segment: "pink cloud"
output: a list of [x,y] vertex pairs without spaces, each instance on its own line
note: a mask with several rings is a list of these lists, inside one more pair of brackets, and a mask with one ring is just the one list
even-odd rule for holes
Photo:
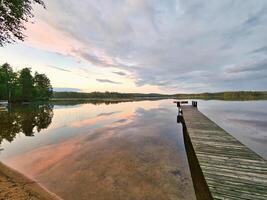
[[35,23],[34,24],[30,23],[27,24],[27,31],[26,33],[27,37],[25,43],[36,48],[40,48],[45,50],[59,53],[65,55],[72,55],[73,53],[73,49],[78,49],[83,47],[83,45],[78,41],[74,39],[66,33],[62,32],[45,22],[41,20],[37,20],[39,21]]

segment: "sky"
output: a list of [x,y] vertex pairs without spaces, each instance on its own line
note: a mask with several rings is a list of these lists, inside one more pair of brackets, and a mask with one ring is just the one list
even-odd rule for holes
[[99,91],[134,92],[186,93],[243,90],[267,90],[267,0],[234,0],[214,1],[192,0],[87,0],[80,1],[72,0],[45,0],[46,10],[35,4],[34,9],[35,16],[27,26],[25,33],[27,37],[25,41],[12,44],[0,48],[0,63],[8,62],[18,70],[24,67],[31,67],[33,71],[47,74],[50,79],[55,90],[82,91],[86,92]]

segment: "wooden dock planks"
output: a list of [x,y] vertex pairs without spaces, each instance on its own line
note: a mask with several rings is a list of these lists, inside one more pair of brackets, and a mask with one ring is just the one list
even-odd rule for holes
[[[200,112],[196,107],[190,106],[182,106],[183,115],[188,139],[200,167],[206,181],[208,188],[213,199],[221,199],[238,200],[242,199],[251,200],[267,200],[267,162],[228,133]],[[196,194],[199,199],[208,199],[202,195]],[[197,189],[194,183],[196,193],[203,189]],[[191,172],[192,174],[192,169],[190,165]],[[190,157],[189,159],[189,165],[190,163]]]

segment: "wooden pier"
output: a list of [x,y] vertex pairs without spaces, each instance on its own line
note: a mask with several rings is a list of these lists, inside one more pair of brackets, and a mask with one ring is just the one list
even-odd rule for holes
[[267,200],[267,162],[254,152],[240,142],[208,118],[197,109],[197,103],[193,103],[192,105],[182,105],[179,109],[179,115],[182,115],[183,121],[184,137],[190,169],[196,194],[198,200],[220,199],[221,200],[239,200],[243,199],[248,200]]

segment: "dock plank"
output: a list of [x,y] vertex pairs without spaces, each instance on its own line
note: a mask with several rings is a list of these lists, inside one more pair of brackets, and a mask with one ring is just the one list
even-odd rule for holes
[[195,156],[203,174],[209,190],[213,199],[224,200],[224,199],[231,200],[241,199],[252,200],[267,200],[267,161],[248,148],[203,114],[195,107],[186,105],[188,106],[182,106],[183,116],[187,134],[194,152]]

